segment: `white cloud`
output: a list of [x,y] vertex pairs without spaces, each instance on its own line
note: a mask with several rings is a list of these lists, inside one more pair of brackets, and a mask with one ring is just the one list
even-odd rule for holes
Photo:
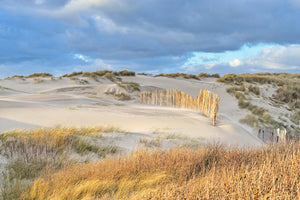
[[102,32],[103,31],[110,33],[114,33],[116,32],[123,33],[127,33],[129,29],[125,27],[119,26],[116,25],[111,19],[98,15],[97,15],[93,17],[93,18],[96,23],[96,28],[97,26],[98,31]]
[[239,59],[235,59],[231,61],[229,61],[229,65],[232,67],[237,67],[243,64],[242,61],[239,60]]
[[291,45],[287,46],[276,46],[268,47],[262,50],[258,55],[251,58],[247,59],[244,61],[246,65],[253,66],[258,66],[262,68],[268,69],[289,70],[293,69],[300,70],[300,58],[299,60],[300,52],[300,45]]
[[99,58],[91,60],[88,64],[85,64],[75,68],[75,71],[93,71],[106,69],[110,70],[114,70],[114,69],[110,64],[106,63],[101,59],[97,59]]
[[[61,19],[68,22],[76,24],[85,25],[86,27],[87,23],[81,16],[84,14],[92,15],[98,13],[99,13],[99,8],[101,8],[105,9],[105,8],[121,6],[123,4],[116,0],[71,0],[66,4],[62,7],[59,8],[55,10],[42,9],[37,12],[41,13],[41,14],[55,18]],[[42,0],[35,0],[38,1],[44,1]]]
[[83,61],[87,63],[88,62],[90,61],[88,56],[85,56],[81,54],[75,54],[74,57],[74,59],[78,59]]
[[205,69],[211,69],[217,65],[216,63],[207,63],[209,64],[205,64]]
[[110,4],[115,1],[113,0],[71,0],[70,2],[66,4],[63,8],[59,9],[57,14],[59,13],[62,15],[74,14],[82,12],[87,10],[93,7],[100,7],[109,4]]

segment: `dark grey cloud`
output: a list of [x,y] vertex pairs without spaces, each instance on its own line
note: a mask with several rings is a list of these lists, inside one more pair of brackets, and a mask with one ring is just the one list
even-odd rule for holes
[[229,0],[225,1],[217,0],[203,1],[193,0],[189,1],[183,0],[86,0],[0,0],[0,62],[1,66],[29,62],[38,63],[47,66],[70,66],[81,65],[78,60],[73,59],[72,54],[81,54],[96,59],[100,59],[107,63],[120,65],[123,63],[134,68],[139,65],[143,70],[153,64],[166,71],[171,68],[177,69],[181,62],[171,59],[175,57],[187,58],[192,51],[219,52],[238,49],[245,44],[272,43],[283,45],[292,44],[300,44],[300,28],[299,24],[300,14],[300,8],[298,0],[254,0],[250,1],[242,0]]

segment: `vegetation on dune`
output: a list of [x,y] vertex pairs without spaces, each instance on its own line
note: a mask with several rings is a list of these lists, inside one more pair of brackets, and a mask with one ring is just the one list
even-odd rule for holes
[[[288,104],[289,105],[291,109],[300,109],[300,85],[284,85],[285,86],[280,87],[276,92],[276,94],[272,97],[275,98],[275,99]],[[300,80],[299,79],[299,84],[300,84]]]
[[210,78],[211,77],[216,78],[220,78],[220,75],[217,73],[213,74],[201,73],[197,75],[199,76],[197,77],[202,78]]
[[43,73],[34,73],[27,76],[25,76],[25,78],[29,78],[42,77],[53,77],[53,75],[49,73],[41,72]]
[[180,77],[188,79],[194,79],[199,80],[199,77],[198,76],[193,74],[177,73],[164,74],[160,73],[162,74],[155,75],[155,77],[162,77],[175,78]]
[[141,72],[143,73],[137,73],[137,75],[152,76],[152,74]]
[[66,74],[61,77],[73,77],[77,76],[93,78],[96,79],[98,77],[104,77],[110,80],[111,80],[118,76],[135,76],[135,72],[126,70],[121,71],[117,72],[116,72],[109,70],[97,70],[99,71],[91,72],[82,72],[84,71],[78,72],[74,72],[70,74]]
[[35,84],[38,84],[44,82],[44,80],[40,78],[34,78],[34,80],[33,80]]
[[126,70],[121,71],[117,72],[117,75],[122,76],[135,76],[135,72]]
[[290,143],[289,145],[275,146],[269,146],[265,148],[252,150],[232,149],[226,149],[219,145],[214,145],[195,150],[177,149],[169,151],[139,151],[123,158],[106,159],[97,163],[82,164],[70,166],[54,174],[48,173],[36,180],[31,188],[22,194],[22,199],[298,199],[300,195],[300,161],[299,157],[300,149],[299,143]]
[[[223,76],[216,81],[221,82],[228,84],[232,84],[232,86],[227,89],[227,92],[233,94],[238,100],[238,105],[242,108],[246,108],[251,111],[253,115],[249,115],[240,121],[246,123],[255,127],[265,126],[271,128],[284,127],[288,129],[288,132],[296,134],[299,133],[300,129],[298,127],[300,120],[300,86],[300,74],[278,73],[263,73],[249,74],[247,73],[238,75],[234,74],[228,74]],[[290,116],[290,120],[295,124],[290,126],[283,119],[281,123],[276,121],[267,113],[267,111],[252,104],[247,99],[246,95],[248,95],[251,93],[259,96],[260,92],[259,85],[263,84],[268,84],[277,87],[276,93],[272,95],[271,101],[278,106],[287,104],[289,106],[289,110],[294,113]],[[247,82],[248,87],[244,86]],[[254,123],[252,122],[257,121]]]
[[65,74],[61,76],[63,77],[71,77],[78,76],[83,74],[82,70],[81,72],[73,72],[70,74]]
[[140,85],[138,83],[132,82],[121,82],[117,84],[119,87],[123,88],[127,91],[129,92],[140,91]]
[[114,96],[116,99],[121,100],[131,100],[131,97],[128,95],[122,92],[120,93],[115,93]]
[[180,73],[176,73],[164,74],[162,73],[155,76],[156,77],[164,77],[173,78],[182,77],[188,79],[194,79],[199,80],[201,78],[208,78],[212,77],[216,78],[220,78],[220,75],[216,73],[217,74],[213,74],[201,73],[197,75],[191,74]]
[[37,78],[44,77],[42,78],[47,77],[53,77],[53,75],[49,73],[44,72],[40,72],[38,73],[34,73],[26,76],[22,75],[15,75],[11,77],[7,77],[6,79],[21,78]]
[[243,82],[265,84],[273,84],[278,86],[289,85],[297,85],[299,82],[300,77],[300,73],[293,74],[287,73],[257,73],[253,74],[245,73],[243,74],[238,74],[240,75],[234,74],[228,74],[221,77],[216,81],[220,82],[238,84],[239,84]]

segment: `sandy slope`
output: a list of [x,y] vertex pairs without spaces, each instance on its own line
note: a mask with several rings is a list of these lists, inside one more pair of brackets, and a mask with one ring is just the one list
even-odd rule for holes
[[117,86],[113,83],[104,79],[97,82],[93,80],[88,80],[89,84],[85,85],[81,85],[67,78],[53,80],[45,79],[40,83],[36,83],[31,79],[22,80],[16,79],[0,81],[0,85],[11,89],[0,90],[0,132],[14,128],[33,128],[39,126],[44,126],[48,127],[56,125],[92,126],[97,125],[113,125],[129,132],[151,134],[157,131],[168,133],[174,133],[196,138],[200,137],[208,141],[220,141],[232,145],[261,145],[261,141],[257,138],[255,133],[250,129],[239,124],[238,120],[245,115],[245,111],[240,110],[237,106],[236,99],[226,93],[226,86],[220,83],[216,83],[214,79],[205,79],[200,81],[183,79],[157,78],[145,76],[138,76],[134,77],[122,77],[123,81],[140,83],[142,90],[146,90],[151,87],[164,88],[176,88],[196,97],[201,88],[206,88],[218,94],[221,98],[220,115],[218,123],[216,127],[212,126],[211,120],[207,118],[195,111],[162,107],[142,105],[138,103],[138,92],[130,93],[133,99],[129,101],[118,101],[111,96],[104,93],[109,88]]

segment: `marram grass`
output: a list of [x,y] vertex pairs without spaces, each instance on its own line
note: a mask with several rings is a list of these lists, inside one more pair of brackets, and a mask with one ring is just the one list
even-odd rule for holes
[[22,199],[285,199],[300,199],[300,147],[299,142],[280,146],[269,146],[265,148],[248,150],[243,149],[225,149],[218,145],[214,145],[197,150],[179,149],[164,151],[159,150],[150,152],[141,150],[126,157],[110,158],[97,163],[79,164],[68,167],[54,174],[49,173],[36,180],[31,188],[22,195]]
[[5,140],[12,137],[23,139],[27,139],[37,144],[47,144],[51,146],[60,146],[64,145],[67,140],[67,136],[72,135],[77,135],[93,137],[101,137],[102,133],[119,132],[125,132],[118,128],[111,126],[103,126],[85,127],[81,128],[73,127],[66,127],[56,126],[58,127],[48,128],[42,128],[31,130],[13,130],[5,132],[4,133],[0,135],[0,140]]

